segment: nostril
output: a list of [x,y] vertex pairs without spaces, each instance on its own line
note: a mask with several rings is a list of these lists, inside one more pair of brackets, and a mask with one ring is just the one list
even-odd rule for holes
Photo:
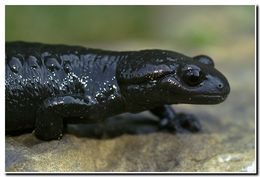
[[219,83],[218,86],[218,88],[221,88],[219,89],[223,88],[223,84],[221,83]]

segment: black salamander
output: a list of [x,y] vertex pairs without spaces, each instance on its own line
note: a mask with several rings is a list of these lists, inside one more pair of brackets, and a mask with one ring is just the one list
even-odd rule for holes
[[158,125],[163,128],[175,131],[184,130],[195,132],[201,128],[199,123],[191,114],[178,114],[168,105],[181,103],[192,104],[217,104],[224,101],[231,90],[228,81],[219,71],[215,69],[213,60],[207,56],[203,55],[193,57],[189,57],[179,53],[163,50],[147,50],[123,52],[108,51],[81,47],[77,46],[57,45],[23,42],[6,42],[5,90],[6,100],[6,132],[25,130],[33,130],[37,137],[44,140],[59,139],[63,136],[64,123],[85,123],[102,122],[108,117],[126,112],[137,113],[142,111],[149,110],[159,118]]

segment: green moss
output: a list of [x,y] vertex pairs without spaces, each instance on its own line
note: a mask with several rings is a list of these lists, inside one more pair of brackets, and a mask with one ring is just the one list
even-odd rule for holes
[[6,6],[6,40],[30,40],[67,42],[76,41],[80,42],[85,41],[95,41],[118,40],[125,38],[141,38],[148,37],[151,32],[151,28],[147,28],[148,24],[147,18],[150,16],[150,9],[144,6]]
[[190,45],[203,46],[207,45],[212,44],[212,42],[216,41],[216,37],[217,35],[212,32],[208,31],[204,30],[206,31],[193,31],[186,35],[185,39],[185,43]]

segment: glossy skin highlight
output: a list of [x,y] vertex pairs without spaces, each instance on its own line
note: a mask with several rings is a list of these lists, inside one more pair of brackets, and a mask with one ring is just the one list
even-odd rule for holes
[[[6,110],[6,132],[29,129],[35,129],[35,135],[39,138],[45,140],[58,139],[62,137],[63,133],[63,125],[66,123],[80,123],[101,122],[107,117],[126,112],[130,112],[134,113],[149,110],[160,118],[159,126],[169,129],[175,130],[185,128],[195,131],[199,129],[199,125],[191,115],[184,116],[176,114],[169,104],[185,103],[190,104],[216,104],[224,101],[230,90],[227,79],[218,71],[214,67],[213,60],[206,56],[200,56],[192,58],[175,52],[163,50],[149,50],[122,52],[107,51],[76,46],[55,45],[21,42],[6,42],[6,72],[5,76]],[[188,121],[188,128],[179,126],[180,121],[177,117],[182,117],[182,120]]]

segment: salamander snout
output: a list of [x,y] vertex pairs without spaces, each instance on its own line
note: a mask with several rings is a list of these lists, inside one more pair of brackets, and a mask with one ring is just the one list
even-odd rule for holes
[[228,81],[223,74],[218,71],[214,69],[206,75],[204,81],[194,90],[200,96],[196,96],[196,94],[194,94],[194,100],[196,100],[195,97],[200,97],[201,95],[201,103],[213,104],[217,104],[223,102],[227,97],[230,92],[230,86]]
[[219,92],[219,95],[221,95],[223,99],[223,101],[224,101],[226,97],[227,97],[230,92],[230,87],[229,83],[225,77],[223,75],[221,79],[215,79],[216,88]]

